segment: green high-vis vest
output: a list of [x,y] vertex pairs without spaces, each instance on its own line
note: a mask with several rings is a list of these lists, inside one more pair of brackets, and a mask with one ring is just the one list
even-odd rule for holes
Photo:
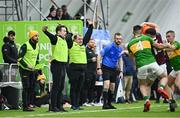
[[[28,40],[25,44],[27,45],[27,50],[23,58],[22,57],[23,60],[27,65],[33,67],[31,68],[35,68],[38,54],[39,54],[39,46],[40,45],[36,44],[36,49],[33,49],[33,48],[29,42]],[[20,64],[19,67],[20,65],[23,69],[30,70],[28,68],[24,67],[22,67],[24,66]]]
[[81,64],[87,64],[86,49],[84,45],[79,46],[81,45],[79,45],[75,42],[73,42],[73,45],[71,49],[69,49],[69,61],[70,63]]
[[56,45],[51,45],[52,47],[52,60],[56,60],[60,62],[67,62],[68,60],[68,48],[66,40],[62,39],[63,38],[58,37]]

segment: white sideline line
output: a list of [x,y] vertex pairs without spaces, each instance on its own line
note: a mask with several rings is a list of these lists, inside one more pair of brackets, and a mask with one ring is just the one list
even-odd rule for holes
[[[50,112],[47,114],[42,113],[44,114],[39,114],[25,115],[21,116],[7,117],[3,117],[6,118],[21,118],[30,117],[47,116],[45,117],[50,116],[58,115],[69,114],[73,114],[88,113],[100,112],[113,111],[125,110],[136,109],[143,108],[143,106],[138,106],[140,107],[136,107],[122,108],[115,109],[101,110],[92,110],[88,111],[86,110],[82,110],[74,112]],[[153,107],[152,105],[152,108],[162,107],[163,106],[168,106],[166,105],[157,105],[159,106],[155,106]],[[36,112],[31,112],[34,113]]]

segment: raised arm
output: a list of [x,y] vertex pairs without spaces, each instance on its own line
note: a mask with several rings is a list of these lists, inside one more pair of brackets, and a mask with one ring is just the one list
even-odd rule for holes
[[68,33],[66,36],[66,40],[68,47],[68,49],[72,48],[73,44],[73,39],[72,38],[73,34],[72,33]]
[[47,37],[48,35],[48,39],[49,38],[52,45],[56,45],[57,41],[57,36],[52,34],[48,31],[48,26],[44,26],[43,25],[42,30],[46,35]]
[[83,39],[83,44],[86,45],[89,41],[91,37],[93,29],[93,22],[92,21],[88,21],[89,25],[88,29]]

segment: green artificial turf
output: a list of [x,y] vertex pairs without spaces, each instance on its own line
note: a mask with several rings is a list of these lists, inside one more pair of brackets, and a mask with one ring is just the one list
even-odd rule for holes
[[[47,112],[48,108],[35,108],[35,111],[33,112],[24,112],[21,110],[8,110],[0,111],[0,117],[7,118],[32,118],[43,117],[41,118],[47,117],[49,118],[54,117],[52,118],[56,117],[63,118],[61,117],[76,118],[82,117],[91,118],[96,117],[111,118],[115,117],[126,118],[133,118],[131,117],[138,118],[180,118],[180,107],[177,108],[175,112],[167,112],[168,106],[169,105],[161,102],[160,104],[154,103],[154,101],[151,101],[151,108],[149,112],[144,113],[143,110],[143,101],[139,101],[138,103],[126,104],[113,104],[118,108],[114,110],[102,110],[102,108],[100,107],[90,106],[92,107],[81,107],[85,109],[83,110],[72,110],[69,108],[67,108],[65,109],[69,111],[67,113],[63,113],[59,112],[55,113],[51,112]],[[180,101],[179,99],[177,102],[178,104]]]

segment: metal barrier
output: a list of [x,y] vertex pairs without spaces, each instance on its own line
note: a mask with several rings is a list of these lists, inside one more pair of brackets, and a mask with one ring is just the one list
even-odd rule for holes
[[[21,81],[18,81],[17,80],[18,66],[19,65],[15,64],[1,63],[0,66],[0,74],[1,72],[0,76],[1,74],[0,79],[0,92],[1,94],[1,89],[7,87],[12,87],[20,90],[22,87]],[[20,76],[19,79],[20,80]]]
[[19,77],[21,76],[16,76],[19,75],[18,70],[18,65],[16,64],[10,64],[9,69],[9,80],[8,78],[9,82],[13,82],[11,81],[16,82],[17,82],[17,77],[21,78]]
[[[5,84],[12,83],[17,83],[21,82],[21,80],[19,72],[18,65],[14,63],[12,64],[5,63],[1,63],[0,66],[0,82],[3,83],[7,83]],[[48,86],[49,90],[51,89],[52,79],[52,75],[50,71],[50,65],[44,65],[43,69],[42,70],[45,75],[46,76],[49,87]]]
[[9,70],[8,72],[9,68],[9,64],[7,63],[0,63],[0,70],[1,74],[0,81],[3,82],[8,82],[9,74]]
[[13,63],[14,64],[2,63],[0,65],[1,78],[0,76],[0,82],[19,82],[20,79],[18,81],[17,79],[21,77],[17,76],[19,75],[18,72],[18,65]]
[[[46,75],[46,77],[48,77],[48,88],[49,88],[49,92],[51,90],[51,84],[52,84],[52,75],[50,70],[50,64],[49,65],[46,65],[44,66],[44,71],[46,70],[46,72],[43,73]],[[47,69],[47,70],[46,69]]]

